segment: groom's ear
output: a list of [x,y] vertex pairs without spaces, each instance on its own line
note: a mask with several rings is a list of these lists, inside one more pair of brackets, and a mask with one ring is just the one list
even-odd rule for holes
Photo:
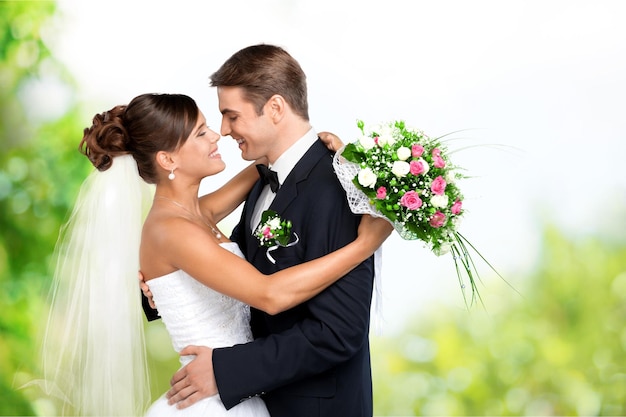
[[265,106],[265,110],[275,124],[281,121],[285,115],[285,112],[287,108],[287,104],[284,98],[280,94],[275,94],[268,100]]

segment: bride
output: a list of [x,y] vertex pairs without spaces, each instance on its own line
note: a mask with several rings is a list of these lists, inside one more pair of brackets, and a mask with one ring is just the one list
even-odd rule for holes
[[[225,165],[218,152],[219,134],[209,129],[202,113],[190,97],[172,94],[145,94],[135,98],[126,106],[118,106],[94,117],[92,126],[85,129],[80,148],[97,169],[85,180],[72,214],[59,239],[52,304],[44,344],[45,390],[62,401],[62,414],[91,415],[139,415],[144,413],[149,402],[141,302],[136,275],[141,270],[177,352],[187,345],[222,347],[251,341],[248,305],[275,314],[295,306],[319,293],[375,252],[392,230],[387,221],[363,216],[357,240],[326,256],[267,276],[262,274],[245,260],[239,248],[218,229],[217,224],[242,203],[258,177],[255,165],[267,161],[258,161],[243,170],[218,190],[200,198],[198,194],[201,179],[224,171]],[[268,416],[263,400],[257,397],[245,401],[227,412],[218,396],[207,398],[184,410],[178,410],[163,396],[150,406],[147,413],[154,416],[203,415]],[[181,365],[188,363],[193,357],[181,357]]]

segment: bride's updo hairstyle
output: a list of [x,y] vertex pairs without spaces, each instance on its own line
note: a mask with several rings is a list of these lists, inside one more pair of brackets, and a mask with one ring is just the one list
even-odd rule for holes
[[156,161],[156,153],[160,151],[173,151],[182,146],[191,133],[197,122],[199,110],[194,100],[186,95],[176,94],[144,94],[134,98],[127,106],[117,106],[108,111],[94,116],[91,127],[85,128],[83,138],[78,148],[92,163],[99,171],[104,171],[111,167],[115,155],[131,154],[137,163],[140,177],[148,183],[156,184],[158,180]]

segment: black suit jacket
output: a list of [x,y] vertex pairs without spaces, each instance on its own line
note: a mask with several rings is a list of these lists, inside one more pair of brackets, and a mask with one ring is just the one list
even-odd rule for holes
[[[372,416],[372,394],[369,343],[368,334],[374,271],[373,258],[370,258],[320,294],[297,307],[274,316],[252,309],[251,323],[255,341],[248,344],[214,350],[213,356],[214,370],[221,398],[227,409],[254,395],[263,395],[273,417],[334,416]],[[287,248],[279,248],[271,253],[277,264],[273,264],[266,258],[266,250],[251,233],[250,218],[262,187],[258,182],[250,193],[243,210],[241,220],[233,235],[249,261],[262,272],[267,274],[320,257],[348,244],[355,239],[360,218],[350,211],[344,191],[333,172],[331,155],[321,141],[317,141],[296,165],[279,190],[271,206],[282,218],[291,220],[300,240],[298,244]]]

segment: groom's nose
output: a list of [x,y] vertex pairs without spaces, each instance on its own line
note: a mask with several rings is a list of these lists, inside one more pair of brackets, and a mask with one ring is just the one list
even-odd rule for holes
[[229,136],[231,132],[230,124],[226,117],[222,117],[221,127],[220,128],[220,132],[221,136]]

